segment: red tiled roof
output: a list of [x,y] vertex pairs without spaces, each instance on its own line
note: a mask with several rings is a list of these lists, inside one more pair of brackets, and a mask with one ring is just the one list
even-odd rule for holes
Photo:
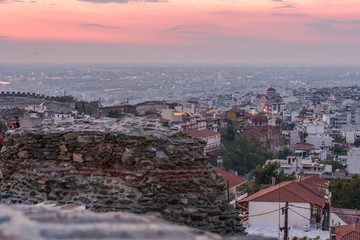
[[[348,224],[359,223],[360,223],[360,214],[359,210],[350,209],[340,208],[336,208],[332,207],[331,210],[331,212],[335,214],[345,222]],[[359,216],[356,216],[357,215]]]
[[251,137],[252,136],[259,136],[259,137],[267,135],[268,132],[276,133],[280,134],[281,133],[280,129],[278,129],[270,125],[266,125],[264,126],[247,126],[245,129],[245,130],[244,134]]
[[224,177],[223,183],[227,186],[227,180],[229,180],[229,187],[232,188],[244,183],[248,181],[246,179],[228,172],[219,168],[215,167],[212,168],[218,172],[218,173]]
[[254,122],[266,122],[266,119],[261,115],[260,114],[252,116],[251,120]]
[[290,147],[292,151],[301,150],[309,151],[310,150],[314,150],[314,148],[315,150],[314,145],[306,143],[304,144],[298,144],[290,146]]
[[350,225],[338,226],[334,228],[331,229],[331,235],[336,235],[336,240],[360,240],[360,224],[352,224]]
[[213,131],[209,130],[192,130],[188,129],[190,130],[185,130],[185,133],[190,136],[196,138],[203,138],[219,135],[221,134],[218,132]]
[[243,202],[256,201],[267,202],[298,202],[304,202],[313,204],[322,207],[326,204],[326,191],[321,188],[322,187],[327,188],[327,181],[320,178],[314,175],[307,177],[300,180],[286,181],[279,184],[266,189],[260,191],[240,201]]

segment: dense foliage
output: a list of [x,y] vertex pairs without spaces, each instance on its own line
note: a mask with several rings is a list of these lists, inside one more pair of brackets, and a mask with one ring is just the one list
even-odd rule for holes
[[346,208],[352,209],[359,208],[360,204],[360,177],[356,174],[349,179],[345,180],[336,179],[330,182],[330,191],[332,194],[332,199],[331,199],[333,207]]
[[[239,174],[243,175],[247,173],[258,165],[263,165],[267,159],[272,159],[272,153],[268,152],[264,149],[259,146],[254,140],[248,137],[236,134],[232,135],[231,131],[223,133],[224,137],[222,139],[222,147],[220,151],[224,160],[224,166],[228,169],[233,169],[239,172]],[[233,140],[230,139],[233,137]]]
[[298,237],[294,237],[290,240],[320,240],[320,236],[314,237],[316,238],[309,238],[305,236],[306,237],[300,237],[302,238]]
[[341,148],[336,145],[335,146],[333,149],[333,153],[337,155],[346,155],[347,153],[347,151],[346,150]]
[[356,139],[354,142],[354,146],[357,147],[359,147],[360,145],[360,139]]
[[257,166],[256,168],[251,171],[251,175],[255,177],[255,182],[259,184],[271,184],[272,178],[275,178],[275,184],[285,181],[291,180],[295,180],[296,178],[296,174],[297,173],[293,172],[290,174],[285,174],[283,169],[281,169],[278,173],[279,164],[277,163],[270,163],[263,166],[265,167]]

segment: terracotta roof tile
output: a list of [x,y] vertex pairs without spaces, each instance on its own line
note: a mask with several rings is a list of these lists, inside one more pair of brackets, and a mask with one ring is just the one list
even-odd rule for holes
[[313,150],[315,149],[313,145],[311,144],[306,143],[304,144],[298,144],[290,146],[291,150],[294,151],[299,150],[303,150],[307,151],[309,150]]
[[335,234],[336,236],[336,240],[360,240],[360,224],[352,224],[350,225],[338,226],[334,228],[332,228],[331,233],[331,235]]
[[325,182],[327,183],[327,181],[313,175],[305,178],[300,181],[299,180],[287,181],[271,187],[260,191],[240,201],[243,202],[256,201],[267,202],[304,202],[308,202],[315,205],[322,207],[326,204],[326,191],[322,189],[322,187],[327,188],[328,186]]
[[228,172],[219,168],[215,167],[212,168],[218,172],[218,173],[224,177],[223,183],[227,186],[227,180],[229,180],[229,187],[232,188],[239,185],[244,183],[248,181],[246,179]]
[[218,132],[213,131],[209,130],[192,130],[188,129],[190,130],[185,130],[185,133],[190,136],[196,138],[202,138],[203,136],[203,138],[219,135],[221,134]]

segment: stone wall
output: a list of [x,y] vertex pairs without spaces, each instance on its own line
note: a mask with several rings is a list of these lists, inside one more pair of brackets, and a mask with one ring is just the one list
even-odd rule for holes
[[72,111],[75,107],[75,102],[72,96],[48,96],[32,93],[26,92],[28,93],[18,92],[0,92],[0,108],[22,108],[26,107],[30,105],[40,105],[43,100],[49,111]]
[[26,130],[18,129],[4,141],[1,151],[0,170],[1,203],[34,204],[47,200],[53,200],[62,204],[79,203],[99,211],[129,211],[135,213],[143,213],[151,211],[160,212],[167,219],[180,223],[223,234],[241,231],[241,225],[236,211],[228,204],[222,179],[211,167],[207,159],[203,155],[204,142],[199,142],[186,136],[185,134],[163,126],[158,122],[137,118],[105,122],[100,120],[93,122],[83,122],[73,125],[47,126]]

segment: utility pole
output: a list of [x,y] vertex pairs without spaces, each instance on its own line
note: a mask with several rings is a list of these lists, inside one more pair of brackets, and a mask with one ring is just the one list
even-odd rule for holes
[[285,208],[285,218],[284,222],[285,220],[284,225],[284,236],[283,240],[288,240],[288,229],[289,231],[288,224],[288,201],[286,201]]
[[227,191],[228,203],[230,203],[230,192],[229,189],[230,191],[229,183],[229,179],[227,179]]

